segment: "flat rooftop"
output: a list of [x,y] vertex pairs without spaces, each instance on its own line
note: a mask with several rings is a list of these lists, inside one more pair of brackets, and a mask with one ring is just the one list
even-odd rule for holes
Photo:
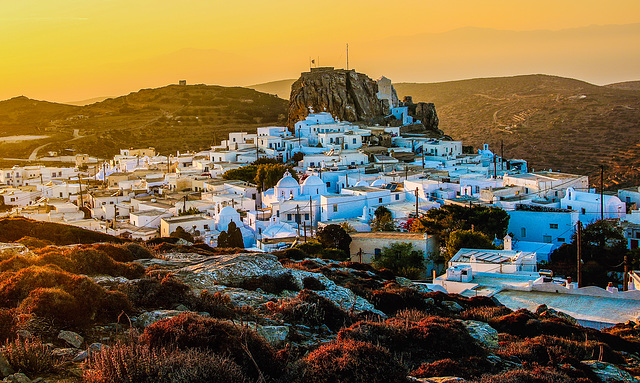
[[368,232],[364,233],[360,232],[358,233],[352,233],[349,235],[353,238],[361,238],[365,239],[369,238],[388,239],[404,240],[411,239],[419,240],[424,239],[424,233],[414,233],[392,232]]

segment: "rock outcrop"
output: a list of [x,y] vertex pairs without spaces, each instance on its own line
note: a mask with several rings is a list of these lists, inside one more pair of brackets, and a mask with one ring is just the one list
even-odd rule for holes
[[301,77],[292,85],[288,115],[288,125],[292,127],[297,122],[305,119],[311,107],[315,112],[330,112],[336,119],[353,122],[360,121],[371,123],[377,120],[381,121],[385,113],[382,102],[377,98],[378,87],[377,82],[365,75],[352,70],[348,70],[329,68],[312,68],[310,72],[302,73]]

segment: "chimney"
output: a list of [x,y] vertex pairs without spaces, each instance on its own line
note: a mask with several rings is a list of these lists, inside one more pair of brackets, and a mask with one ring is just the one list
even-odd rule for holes
[[514,250],[512,248],[512,238],[508,233],[504,238],[504,250],[510,251]]

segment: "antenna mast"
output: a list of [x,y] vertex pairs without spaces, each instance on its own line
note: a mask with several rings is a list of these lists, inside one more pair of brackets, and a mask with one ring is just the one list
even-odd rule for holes
[[346,69],[349,70],[349,46],[347,42],[346,47]]

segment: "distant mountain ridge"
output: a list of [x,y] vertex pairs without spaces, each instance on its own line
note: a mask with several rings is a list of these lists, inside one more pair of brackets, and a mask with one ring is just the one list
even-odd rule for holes
[[487,142],[494,151],[500,152],[500,144],[504,143],[505,158],[525,158],[533,169],[551,169],[589,175],[593,184],[599,183],[599,165],[605,165],[605,187],[610,188],[640,184],[640,91],[607,86],[598,86],[583,81],[555,76],[541,75],[526,75],[521,76],[475,79],[426,84],[404,83],[394,84],[399,96],[410,95],[416,100],[435,103],[440,119],[440,129],[455,139],[478,148]]

